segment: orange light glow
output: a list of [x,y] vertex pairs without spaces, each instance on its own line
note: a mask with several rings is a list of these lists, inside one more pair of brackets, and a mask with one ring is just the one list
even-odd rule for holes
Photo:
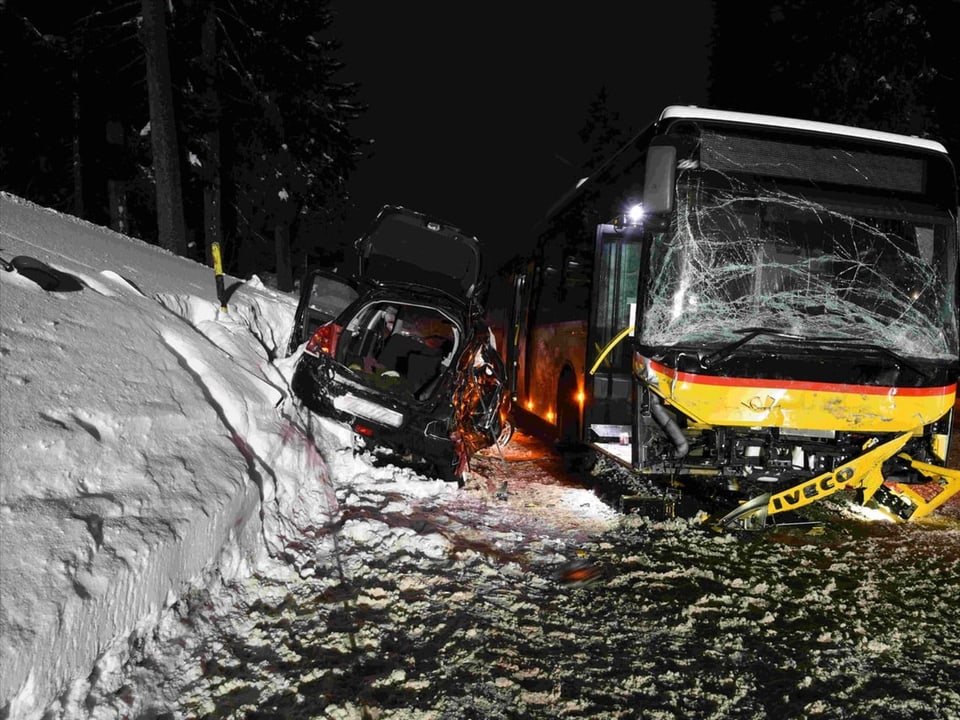
[[533,401],[529,399],[526,402],[525,406],[527,410],[532,411],[533,409]]
[[584,403],[585,399],[585,393],[581,390],[577,392],[576,399],[579,405],[582,407]]
[[548,411],[546,416],[547,420],[551,423],[555,421],[555,413],[551,410],[549,411]]

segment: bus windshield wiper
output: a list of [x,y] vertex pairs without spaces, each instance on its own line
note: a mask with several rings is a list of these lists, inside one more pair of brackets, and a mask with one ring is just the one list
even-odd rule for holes
[[810,340],[810,338],[767,328],[744,328],[733,332],[744,335],[744,337],[726,344],[717,350],[701,358],[700,362],[702,367],[706,369],[711,367],[730,356],[734,351],[756,338],[762,336],[776,337],[793,341],[799,341]]
[[903,356],[884,346],[840,337],[807,337],[765,328],[746,328],[733,331],[745,336],[724,346],[704,357],[700,360],[701,366],[707,369],[727,358],[736,350],[759,336],[767,336],[781,338],[785,340],[838,345],[845,348],[872,351],[886,356],[894,360],[898,364],[925,378],[929,378],[930,374],[913,363]]
[[833,343],[849,349],[862,350],[867,350],[875,352],[890,358],[900,365],[927,379],[931,377],[930,373],[922,369],[900,354],[886,347],[881,345],[843,338],[815,338],[814,341]]

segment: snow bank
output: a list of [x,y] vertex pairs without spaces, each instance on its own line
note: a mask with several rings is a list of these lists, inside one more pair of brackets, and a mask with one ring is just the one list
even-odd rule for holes
[[0,193],[0,253],[7,260],[16,255],[34,256],[78,281],[77,291],[48,292],[16,273],[0,272],[0,471],[0,667],[0,716],[38,719],[46,711],[68,715],[136,634],[146,631],[189,584],[243,576],[268,554],[297,555],[283,540],[324,522],[335,505],[321,457],[283,406],[286,380],[273,361],[289,335],[295,301],[253,280],[232,294],[229,314],[220,313],[211,269],[134,240]]

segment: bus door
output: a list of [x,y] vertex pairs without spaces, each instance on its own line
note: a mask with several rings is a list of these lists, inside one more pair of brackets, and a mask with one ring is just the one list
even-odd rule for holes
[[630,343],[636,318],[638,284],[642,246],[640,228],[598,225],[592,287],[586,358],[584,421],[584,441],[603,446],[617,446],[620,451],[613,453],[629,462],[632,403],[631,358]]

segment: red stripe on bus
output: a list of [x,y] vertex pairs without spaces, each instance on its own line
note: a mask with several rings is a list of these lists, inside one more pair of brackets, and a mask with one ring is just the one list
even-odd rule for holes
[[713,376],[678,371],[651,360],[645,360],[650,368],[677,381],[698,384],[733,387],[767,388],[774,389],[779,388],[839,393],[875,395],[887,395],[892,393],[897,395],[922,397],[943,396],[956,392],[956,383],[938,387],[903,387],[862,385],[791,380],[777,380]]

